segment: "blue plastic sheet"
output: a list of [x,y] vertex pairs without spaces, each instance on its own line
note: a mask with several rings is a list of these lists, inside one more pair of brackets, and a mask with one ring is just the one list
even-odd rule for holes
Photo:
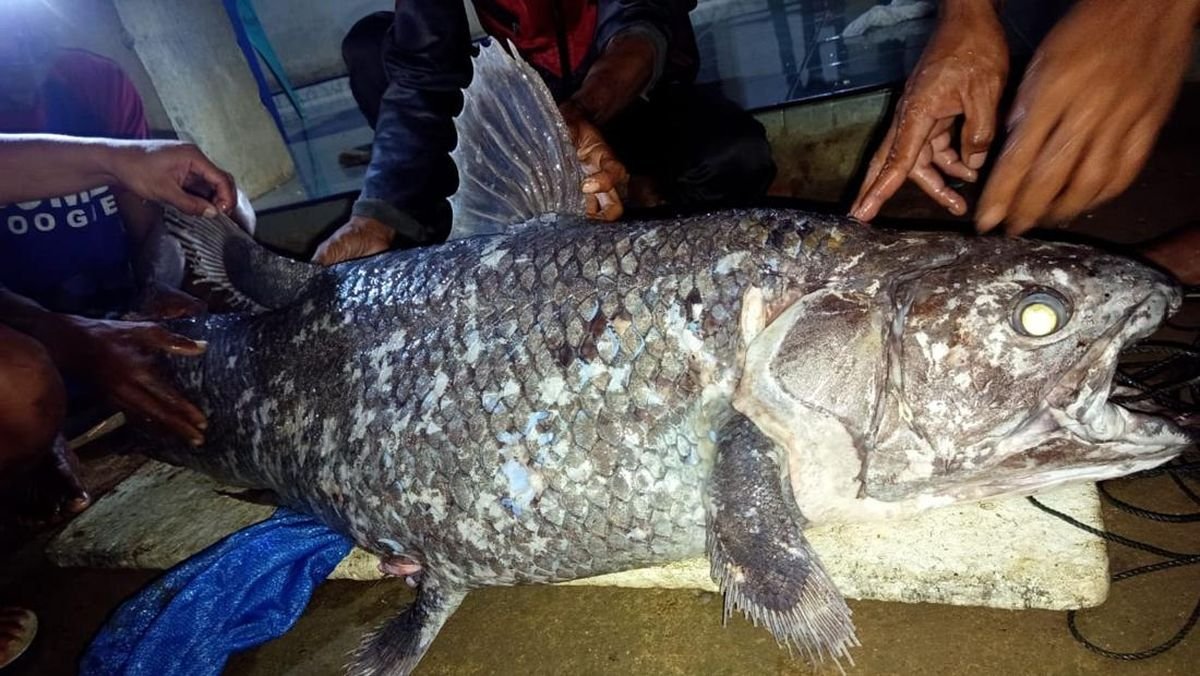
[[232,653],[259,645],[286,633],[304,611],[315,588],[322,582],[351,549],[351,541],[312,518],[281,508],[266,520],[231,535],[180,564],[123,604],[101,629],[81,661],[80,673],[86,676],[114,675],[191,676],[219,674]]

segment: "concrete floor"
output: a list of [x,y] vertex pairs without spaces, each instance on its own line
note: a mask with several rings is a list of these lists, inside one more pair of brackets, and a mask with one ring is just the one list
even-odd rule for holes
[[[721,627],[721,600],[716,594],[686,591],[524,587],[474,591],[443,630],[417,673],[430,674],[808,674],[813,670],[777,647],[769,635],[738,617]],[[851,675],[902,674],[1195,674],[1200,663],[1200,640],[1195,635],[1164,655],[1141,663],[1121,663],[1092,654],[1075,643],[1068,634],[1063,612],[1013,611],[920,604],[850,602],[863,647],[854,651]],[[361,635],[401,609],[412,596],[402,583],[389,581],[374,583],[330,582],[319,589],[306,613],[287,636],[234,658],[225,672],[232,675],[338,674]],[[0,598],[30,604],[40,615],[43,630],[33,650],[12,670],[12,676],[72,674],[77,656],[111,609],[154,577],[155,573],[42,569],[0,594]],[[1088,636],[1116,650],[1140,650],[1162,641],[1179,627],[1195,605],[1200,587],[1200,569],[1190,567],[1118,584],[1103,607],[1081,612],[1080,625]],[[1200,527],[1157,524],[1111,511],[1105,516],[1110,529],[1170,548],[1200,551]],[[1114,482],[1113,491],[1134,503],[1165,510],[1194,511],[1165,477]],[[1114,546],[1109,548],[1114,572],[1157,560],[1152,556]]]
[[[582,588],[525,587],[474,592],[441,633],[418,672],[425,674],[581,674],[604,673],[671,674],[806,674],[812,669],[777,647],[767,633],[736,617],[722,628],[720,598],[710,593]],[[854,674],[1200,674],[1200,635],[1192,635],[1172,651],[1142,663],[1122,663],[1094,655],[1075,643],[1067,632],[1064,613],[869,602],[851,602],[863,647],[854,651]],[[51,569],[37,564],[36,548],[24,547],[19,555],[0,556],[0,600],[26,604],[40,614],[43,629],[32,651],[5,674],[72,674],[80,652],[112,609],[157,573]],[[318,590],[308,611],[289,635],[231,660],[226,672],[233,675],[337,674],[360,636],[402,607],[411,596],[401,583],[328,583]],[[1077,230],[1123,242],[1137,241],[1184,224],[1200,222],[1200,203],[1195,194],[1200,181],[1200,87],[1190,86],[1146,171],[1127,195],[1075,224]],[[1116,650],[1139,650],[1161,642],[1183,623],[1200,595],[1200,569],[1192,566],[1118,584],[1102,607],[1081,612],[1080,624],[1086,634]],[[1181,551],[1200,551],[1200,526],[1155,523],[1110,510],[1105,518],[1111,530]],[[1167,511],[1197,511],[1165,477],[1113,482],[1113,490],[1133,503]],[[1157,560],[1149,555],[1111,545],[1112,569],[1118,571]],[[928,209],[910,196],[894,204],[892,214],[913,216]],[[89,460],[89,472],[121,473],[111,459]],[[3,543],[6,553],[17,549],[13,539]]]

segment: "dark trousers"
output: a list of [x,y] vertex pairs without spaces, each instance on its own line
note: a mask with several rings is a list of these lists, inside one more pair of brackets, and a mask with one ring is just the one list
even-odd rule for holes
[[[680,205],[747,203],[763,196],[777,173],[763,126],[749,114],[719,94],[707,92],[691,84],[673,83],[658,86],[645,100],[639,100],[601,128],[602,134],[632,175],[653,179],[655,190],[669,203]],[[374,128],[378,118],[380,102],[388,83],[382,60],[383,40],[392,23],[392,12],[376,12],[355,23],[342,42],[342,51],[349,75],[352,93],[367,122]]]

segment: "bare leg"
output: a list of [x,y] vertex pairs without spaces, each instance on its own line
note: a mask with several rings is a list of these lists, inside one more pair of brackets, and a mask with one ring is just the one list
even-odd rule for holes
[[37,632],[37,617],[30,611],[25,609],[13,607],[0,607],[0,670],[13,662],[28,648]]
[[64,512],[77,512],[87,507],[90,499],[73,473],[73,456],[67,451],[61,432],[66,410],[66,393],[61,378],[46,352],[38,342],[19,332],[0,325],[0,510],[13,513],[21,519],[41,520],[52,519]]

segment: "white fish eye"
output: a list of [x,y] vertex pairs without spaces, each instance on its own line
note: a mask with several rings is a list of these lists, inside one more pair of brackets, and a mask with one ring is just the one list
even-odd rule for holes
[[1070,315],[1067,305],[1057,294],[1044,290],[1034,290],[1018,300],[1012,316],[1013,328],[1022,335],[1032,337],[1043,337],[1053,334],[1063,327],[1069,319]]

